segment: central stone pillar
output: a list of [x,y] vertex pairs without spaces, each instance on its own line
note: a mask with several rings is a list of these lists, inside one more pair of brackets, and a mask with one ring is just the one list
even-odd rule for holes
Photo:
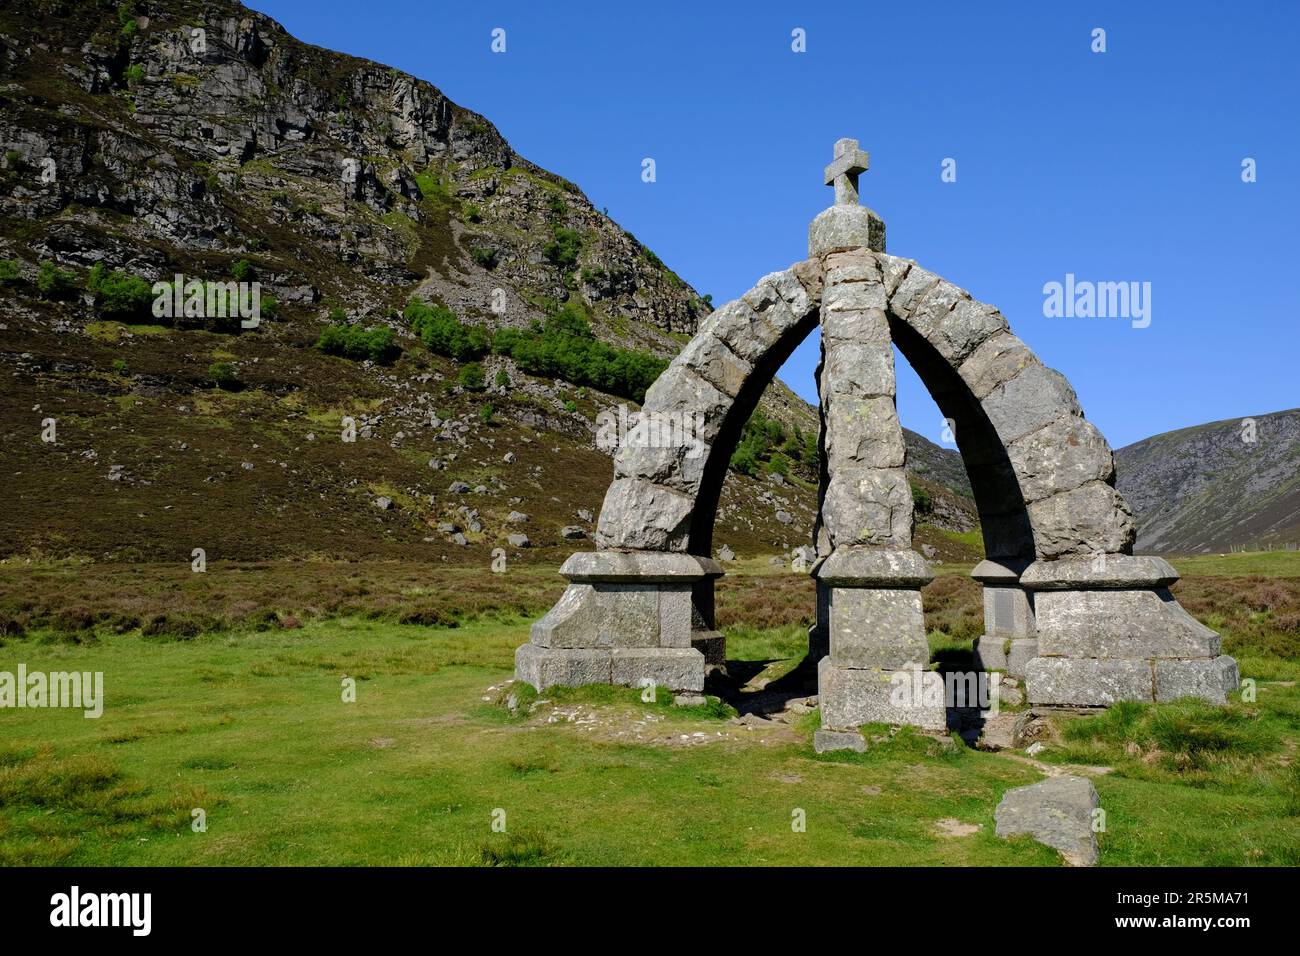
[[822,726],[813,740],[817,751],[866,748],[858,727],[867,723],[907,724],[941,732],[946,724],[942,680],[930,670],[920,590],[932,577],[924,558],[912,550],[913,498],[904,470],[906,451],[895,403],[895,374],[882,273],[874,251],[884,251],[884,225],[874,213],[857,204],[857,173],[866,169],[867,158],[852,140],[840,140],[825,177],[836,185],[837,203],[816,218],[810,228],[810,253],[822,260],[825,280],[821,310],[822,354],[819,383],[826,481],[821,507],[818,552],[830,552],[815,569],[819,593],[819,633],[828,638],[829,652],[817,665]]

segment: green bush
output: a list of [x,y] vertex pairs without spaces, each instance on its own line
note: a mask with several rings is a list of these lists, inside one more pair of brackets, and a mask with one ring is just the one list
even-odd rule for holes
[[577,385],[589,385],[608,393],[628,397],[639,403],[643,401],[646,390],[667,366],[667,362],[650,354],[610,346],[594,338],[586,318],[573,305],[566,305],[540,327],[527,331],[504,329],[497,332],[492,341],[492,352],[510,357],[525,372],[543,377],[562,379]]
[[489,403],[483,406],[480,410],[479,416],[481,421],[485,424],[487,424],[491,422],[495,413],[495,406]]
[[238,282],[252,281],[255,275],[255,272],[252,265],[247,259],[241,258],[232,265],[231,272],[232,277]]
[[125,360],[117,357],[112,363],[112,367],[115,372],[120,375],[128,375],[128,366]]
[[102,315],[119,318],[134,318],[149,315],[154,297],[151,283],[140,277],[127,274],[119,270],[107,271],[102,263],[96,263],[91,269],[86,282],[86,289],[95,296],[95,309]]
[[117,10],[117,17],[120,27],[120,34],[123,39],[130,40],[134,37],[138,30],[138,26],[135,14],[130,3],[122,3]]
[[495,384],[499,387],[508,387],[510,384],[510,378],[509,374],[505,368],[500,368],[495,377]]
[[429,350],[461,362],[471,361],[482,357],[490,351],[491,341],[488,331],[476,326],[466,326],[458,320],[450,309],[439,305],[431,305],[412,299],[408,304],[403,314],[406,321]]
[[760,411],[756,410],[745,425],[730,461],[733,470],[754,477],[764,470],[787,477],[794,473],[810,480],[816,479],[818,467],[816,437],[806,437],[797,426],[789,434],[778,420],[768,418]]
[[924,488],[915,484],[911,484],[911,490],[915,512],[919,515],[927,515],[931,513],[933,509],[933,503],[929,492]]
[[490,270],[496,267],[498,261],[495,250],[483,247],[474,247],[470,250],[472,259],[479,265],[484,268]]
[[530,374],[597,388],[607,393],[642,401],[646,390],[666,367],[666,361],[649,354],[610,346],[594,338],[588,321],[575,306],[565,305],[543,323],[536,323],[528,330],[505,328],[492,335],[482,328],[461,323],[448,308],[412,300],[403,312],[406,320],[429,350],[463,363],[478,360],[489,352],[510,357],[521,370]]
[[235,368],[230,362],[215,362],[209,366],[208,372],[216,387],[225,390],[233,390],[241,384]]
[[53,262],[47,261],[42,263],[36,281],[38,290],[44,298],[54,300],[70,298],[76,293],[77,289],[76,277],[72,272],[57,268]]
[[458,384],[467,391],[476,392],[484,390],[486,386],[485,375],[482,365],[476,362],[472,362],[461,367],[458,377]]
[[393,359],[398,351],[392,330],[385,326],[363,329],[359,326],[336,322],[327,326],[315,344],[316,348],[325,353],[355,360],[369,359],[378,362],[385,362]]
[[18,281],[21,277],[21,271],[17,261],[5,259],[0,259],[0,285],[7,285]]
[[581,249],[582,242],[581,235],[577,230],[556,225],[553,229],[554,240],[545,245],[543,249],[544,257],[562,270],[567,271],[576,265]]

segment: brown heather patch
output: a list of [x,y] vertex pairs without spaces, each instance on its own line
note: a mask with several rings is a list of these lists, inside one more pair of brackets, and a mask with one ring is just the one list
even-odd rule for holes
[[564,581],[553,569],[523,566],[496,575],[487,568],[433,568],[417,562],[312,562],[210,563],[205,573],[192,573],[186,565],[87,564],[28,567],[15,564],[0,565],[0,616],[13,631],[49,631],[75,641],[92,640],[97,631],[125,632],[140,629],[145,636],[176,639],[224,629],[263,630],[300,627],[305,620],[357,615],[374,619],[431,626],[454,626],[458,621],[488,613],[541,614],[561,594]]
[[1245,653],[1294,659],[1300,658],[1300,579],[1251,575],[1245,577],[1199,576],[1186,577],[1171,588],[1176,598],[1195,617],[1224,634],[1224,653]]

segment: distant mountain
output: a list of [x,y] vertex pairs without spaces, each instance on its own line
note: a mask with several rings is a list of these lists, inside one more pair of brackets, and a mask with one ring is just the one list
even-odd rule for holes
[[1300,541],[1300,408],[1245,418],[1226,420],[1159,434],[1115,451],[1118,487],[1131,506],[1139,523],[1138,551],[1179,554],[1274,546]]

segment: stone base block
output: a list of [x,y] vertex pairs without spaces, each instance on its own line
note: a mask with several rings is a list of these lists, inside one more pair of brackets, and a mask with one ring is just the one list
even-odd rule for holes
[[1237,664],[1234,658],[1222,656],[1210,660],[1159,660],[1154,663],[1155,697],[1158,702],[1172,701],[1182,697],[1197,697],[1216,704],[1227,703],[1227,695],[1239,687],[1240,682]]
[[706,665],[720,665],[725,663],[726,657],[726,636],[719,631],[693,631],[691,638],[691,647],[703,654]]
[[522,645],[516,650],[516,677],[540,691],[552,686],[577,686],[600,683],[607,684],[611,682],[612,656],[610,650],[594,649],[560,649],[544,648],[530,643]]
[[611,683],[629,686],[645,686],[648,681],[676,692],[699,692],[703,690],[705,659],[701,652],[693,648],[616,648],[611,653]]
[[885,251],[885,225],[878,215],[867,208],[854,203],[835,205],[823,211],[811,223],[809,229],[809,250],[811,256],[820,256],[842,250],[849,250],[865,247],[877,252]]
[[1151,702],[1154,698],[1154,680],[1150,661],[1114,659],[1110,660],[1036,657],[1026,667],[1026,691],[1030,703],[1063,706],[1108,706],[1122,700]]
[[1030,638],[1011,638],[994,635],[983,635],[974,642],[975,663],[978,668],[988,671],[997,670],[1005,672],[1008,676],[1023,677],[1028,662],[1038,655],[1038,640]]
[[1030,660],[1039,655],[1039,641],[1035,638],[1022,638],[1013,640],[1007,653],[1007,663],[1006,672],[1009,677],[1023,678],[1026,674],[1027,666]]
[[1044,655],[1072,658],[1155,659],[1159,658],[1182,659],[1213,658],[1220,654],[1221,640],[1217,633],[1197,621],[1183,609],[1166,589],[1130,590],[1100,590],[1048,590],[1035,595],[1035,611],[1041,651]]
[[850,669],[836,666],[830,658],[825,658],[818,664],[818,686],[823,728],[832,731],[852,731],[867,723],[900,724],[941,731],[946,729],[946,710],[942,677],[935,672],[910,670]]
[[977,668],[987,671],[1006,671],[1010,646],[1012,642],[1012,638],[995,635],[984,634],[973,642],[974,662]]
[[1037,657],[1027,664],[1026,689],[1030,703],[1063,706],[1107,706],[1121,700],[1166,702],[1190,696],[1218,704],[1226,703],[1228,694],[1237,689],[1239,682],[1238,665],[1232,657],[1220,656],[1215,658],[1183,660],[1082,659]]
[[645,686],[647,681],[675,692],[700,693],[704,683],[704,656],[693,648],[619,648],[614,650],[562,648],[544,648],[525,643],[516,650],[516,676],[540,691],[552,686],[580,686],[590,684],[616,684],[630,686]]
[[836,731],[824,729],[818,729],[814,734],[813,742],[815,751],[819,753],[841,750],[851,750],[857,752],[866,752],[867,744],[861,733],[857,731]]
[[830,657],[841,668],[898,670],[929,663],[930,652],[925,630],[920,591],[915,589],[832,587],[830,612]]

